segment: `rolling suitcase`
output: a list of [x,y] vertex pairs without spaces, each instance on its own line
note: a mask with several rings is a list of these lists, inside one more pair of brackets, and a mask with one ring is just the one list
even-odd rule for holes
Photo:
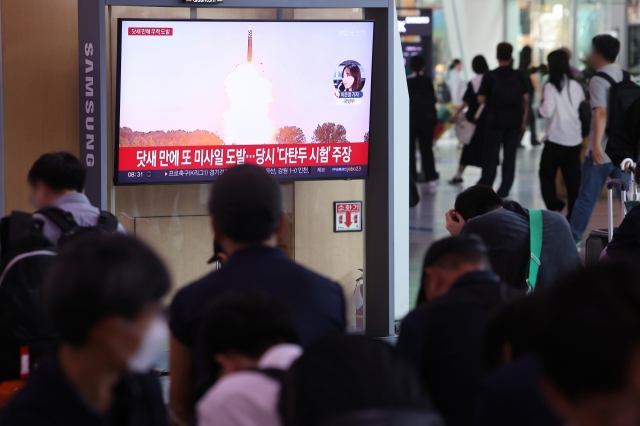
[[629,187],[629,196],[627,193],[627,186],[623,180],[617,179],[612,179],[607,182],[608,198],[608,229],[598,229],[591,231],[585,245],[585,265],[587,266],[595,264],[599,261],[603,251],[611,240],[615,230],[614,225],[613,208],[613,191],[616,186],[621,187],[621,209],[623,218],[632,207],[628,203],[638,203],[639,197],[636,185],[633,178],[633,171],[632,169]]

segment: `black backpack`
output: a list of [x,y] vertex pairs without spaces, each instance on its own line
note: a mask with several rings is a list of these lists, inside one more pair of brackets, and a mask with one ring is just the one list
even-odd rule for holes
[[[40,357],[57,346],[59,336],[45,313],[42,294],[44,277],[57,252],[56,246],[43,235],[44,221],[24,212],[14,212],[10,215],[0,220],[0,381],[26,378],[36,365]],[[117,231],[118,223],[117,218],[110,213],[102,212],[97,225],[92,227],[80,227],[75,221],[71,213],[55,208],[49,208],[38,212],[52,221],[63,233],[57,244],[62,246],[71,240],[90,233],[113,233]]]
[[72,214],[59,208],[53,207],[40,210],[37,213],[46,217],[63,232],[57,243],[58,247],[62,247],[70,241],[85,235],[96,234],[112,234],[117,232],[118,224],[118,219],[112,214],[105,211],[101,211],[97,224],[94,226],[81,226],[77,224]]
[[633,81],[630,74],[623,70],[623,80],[617,83],[609,74],[602,72],[598,72],[591,78],[599,77],[604,79],[611,84],[609,95],[608,110],[608,115],[606,131],[607,135],[612,134],[612,130],[616,128],[620,118],[636,99],[640,98],[640,86]]
[[14,212],[0,221],[0,381],[26,378],[40,356],[56,346],[58,337],[51,322],[47,319],[43,311],[42,292],[42,282],[46,271],[56,255],[56,247],[43,236],[43,220],[34,220],[30,213]]

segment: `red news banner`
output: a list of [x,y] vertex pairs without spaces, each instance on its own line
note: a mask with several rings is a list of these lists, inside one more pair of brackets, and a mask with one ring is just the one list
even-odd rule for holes
[[329,166],[357,165],[361,166],[368,165],[368,142],[361,143],[301,144],[239,145],[168,147],[119,147],[119,171],[227,168],[239,164],[256,164],[264,167]]

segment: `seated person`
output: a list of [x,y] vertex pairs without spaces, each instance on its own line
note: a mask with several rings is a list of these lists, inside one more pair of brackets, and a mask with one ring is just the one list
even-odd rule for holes
[[346,327],[345,302],[342,288],[336,283],[309,270],[287,258],[286,254],[277,248],[277,237],[284,229],[284,219],[280,186],[264,168],[246,164],[234,167],[223,174],[213,185],[209,206],[209,211],[215,238],[228,258],[223,267],[184,287],[175,296],[170,306],[171,352],[170,362],[171,380],[171,407],[175,415],[186,425],[193,422],[195,402],[208,390],[215,380],[203,372],[203,361],[194,356],[200,353],[196,336],[204,310],[214,300],[229,292],[245,293],[258,290],[276,298],[285,304],[291,311],[303,346],[320,337],[344,332]]
[[57,352],[43,358],[24,389],[18,393],[0,413],[0,422],[3,426],[48,425],[118,426],[122,425],[157,426],[167,425],[166,412],[157,375],[149,370],[168,338],[167,325],[160,313],[162,299],[170,287],[169,276],[162,262],[147,246],[132,238],[120,235],[90,235],[71,242],[56,259],[48,272],[44,293],[45,305],[60,335],[61,343]]
[[432,405],[412,366],[399,356],[391,345],[380,340],[356,335],[339,335],[319,339],[308,346],[285,374],[281,404],[284,426],[328,426],[401,425],[444,426],[441,416],[433,410]]
[[476,389],[484,370],[482,363],[482,332],[488,319],[515,296],[491,271],[486,247],[477,238],[466,236],[446,238],[434,243],[425,255],[423,267],[423,289],[426,301],[409,313],[402,323],[397,350],[416,367],[433,399],[436,410],[443,414],[447,426],[469,425]]
[[[606,256],[611,259],[616,260],[623,260],[640,253],[640,205],[631,209],[624,218],[619,227],[614,230],[613,237],[605,249]],[[636,166],[634,174],[634,179],[636,183],[640,182],[640,168]]]
[[303,351],[297,344],[297,334],[292,317],[287,306],[272,297],[259,293],[231,294],[214,301],[203,316],[201,333],[202,349],[202,359],[210,361],[207,365],[210,374],[220,378],[197,404],[198,426],[280,426],[278,404],[280,392],[280,378]]
[[539,344],[540,334],[540,319],[544,305],[544,300],[541,293],[537,293],[528,297],[522,298],[507,305],[493,316],[488,322],[483,334],[483,361],[487,371],[491,372],[503,366],[508,365],[526,355],[536,352]]
[[640,425],[640,288],[640,271],[635,265],[617,262],[610,262],[597,265],[568,277],[550,291],[546,302],[542,324],[542,338],[539,352],[543,370],[542,389],[549,404],[566,425],[599,426]]
[[[79,226],[88,227],[97,225],[101,213],[99,209],[93,206],[83,192],[86,178],[86,169],[76,157],[66,152],[43,154],[32,166],[28,174],[28,180],[32,190],[32,202],[35,208],[39,210],[50,207],[55,207],[71,213],[75,221]],[[44,221],[43,234],[52,244],[56,245],[63,232],[50,219],[43,215],[36,213],[34,218]],[[125,233],[124,228],[118,223],[118,232]]]
[[[529,289],[526,282],[530,256],[530,244],[529,211],[514,201],[503,201],[489,186],[477,185],[468,188],[457,196],[454,208],[446,212],[446,226],[451,235],[478,235],[488,247],[488,254],[495,273],[511,287],[522,290]],[[561,214],[543,210],[543,236],[540,267],[537,280],[536,290],[548,289],[557,278],[582,266],[567,220]]]
[[509,426],[518,425],[541,426],[561,426],[562,422],[549,407],[539,388],[542,371],[539,360],[535,354],[538,351],[541,337],[540,325],[544,311],[544,293],[536,293],[508,305],[490,320],[484,332],[483,341],[483,353],[484,363],[490,374],[482,380],[476,399],[472,426]]

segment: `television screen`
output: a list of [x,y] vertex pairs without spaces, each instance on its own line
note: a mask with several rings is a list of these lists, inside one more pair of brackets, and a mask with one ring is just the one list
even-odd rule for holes
[[115,182],[121,184],[210,182],[236,164],[249,163],[264,167],[273,175],[281,180],[365,178],[368,174],[370,106],[372,79],[373,22],[361,21],[319,22],[293,21],[119,20],[118,74],[116,115],[117,135]]

